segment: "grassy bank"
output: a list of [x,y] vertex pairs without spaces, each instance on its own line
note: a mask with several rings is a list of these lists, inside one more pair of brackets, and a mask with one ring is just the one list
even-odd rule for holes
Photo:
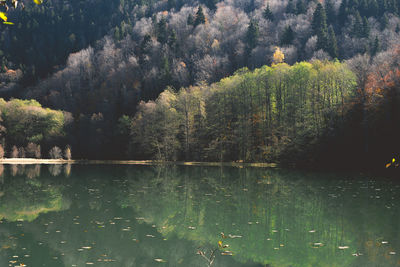
[[222,166],[245,167],[275,167],[278,165],[274,163],[253,163],[231,162],[181,162],[183,161],[175,162],[171,162],[148,160],[139,161],[135,160],[75,160],[53,159],[45,159],[23,158],[5,158],[0,160],[0,164],[110,164],[133,165],[148,165],[171,164],[175,165],[196,166]]

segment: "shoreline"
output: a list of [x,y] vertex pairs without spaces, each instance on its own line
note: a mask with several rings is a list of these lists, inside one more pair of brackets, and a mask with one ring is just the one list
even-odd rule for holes
[[151,160],[75,160],[53,159],[45,159],[23,158],[5,158],[0,160],[0,164],[17,164],[21,165],[40,164],[89,164],[110,165],[161,165],[168,164],[172,165],[189,166],[219,166],[242,167],[253,167],[270,168],[277,167],[277,163],[253,163],[231,162],[190,162],[180,161],[172,162],[168,161],[166,162]]

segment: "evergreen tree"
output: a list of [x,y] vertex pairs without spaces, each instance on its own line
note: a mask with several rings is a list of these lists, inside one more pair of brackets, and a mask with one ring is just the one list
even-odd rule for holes
[[258,44],[259,30],[258,24],[256,21],[252,20],[251,20],[247,30],[246,39],[248,53],[250,53],[252,49],[254,49],[257,45]]
[[378,36],[376,36],[373,44],[371,50],[370,55],[371,53],[371,57],[374,57],[380,50],[380,42],[378,38]]
[[286,5],[286,10],[285,12],[289,14],[291,13],[295,14],[296,12],[295,4],[294,4],[293,0],[289,0],[287,6]]
[[212,10],[216,9],[216,6],[217,0],[205,0],[205,5],[211,10]]
[[336,14],[333,2],[331,1],[333,0],[328,0],[325,2],[325,6],[327,19],[328,24],[334,24],[336,21]]
[[200,5],[196,14],[196,17],[194,22],[194,26],[197,26],[201,24],[204,24],[206,21],[205,14],[204,16],[203,10],[201,6]]
[[189,14],[187,20],[187,24],[190,25],[194,26],[194,18],[192,14]]
[[342,0],[342,1],[339,8],[338,15],[338,21],[341,27],[342,26],[346,23],[348,17],[347,0]]
[[302,14],[306,13],[307,9],[306,10],[306,6],[303,0],[298,0],[296,4],[296,14]]
[[281,39],[281,45],[288,45],[292,44],[295,37],[295,33],[292,29],[290,25],[288,26],[286,26],[282,36]]
[[367,11],[367,16],[372,16],[377,17],[379,12],[379,7],[377,1],[378,0],[370,0]]
[[368,19],[365,17],[363,17],[362,26],[362,37],[367,38],[369,37],[370,31],[370,27]]
[[264,19],[272,21],[274,20],[274,16],[271,10],[270,11],[270,7],[268,3],[267,6],[264,11],[263,14]]
[[167,30],[167,25],[166,18],[163,16],[159,21],[157,24],[157,40],[161,43],[163,44],[167,42],[168,37]]
[[317,6],[316,10],[314,11],[312,25],[313,33],[318,36],[317,37],[317,48],[320,49],[326,50],[328,47],[328,31],[326,19],[326,14],[324,9],[320,2]]
[[384,14],[380,21],[381,25],[381,30],[387,29],[385,28],[388,26],[389,22],[388,16],[385,14]]
[[313,34],[318,35],[321,31],[326,30],[327,30],[327,20],[325,11],[322,5],[323,4],[318,3],[313,15],[313,19],[312,24]]
[[177,37],[176,32],[173,28],[170,32],[168,39],[168,45],[174,50],[175,50],[177,42]]
[[356,11],[354,18],[354,22],[352,30],[353,37],[354,36],[358,38],[361,38],[363,35],[363,26],[361,17],[358,11]]
[[329,29],[329,34],[328,47],[327,51],[332,58],[338,58],[338,50],[336,36],[334,30],[332,26],[330,26]]

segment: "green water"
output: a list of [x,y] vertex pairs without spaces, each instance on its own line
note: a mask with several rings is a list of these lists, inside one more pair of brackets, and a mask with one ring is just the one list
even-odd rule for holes
[[[248,267],[275,266],[400,266],[400,183],[365,175],[309,173],[275,169],[250,168],[188,167],[159,168],[148,166],[86,166],[82,165],[18,166],[0,166],[0,266],[190,266],[210,266],[205,258],[210,255],[210,250],[215,251],[215,258],[211,266],[244,266]],[[205,257],[197,254],[199,250],[205,252]],[[230,247],[222,249],[219,242]]]

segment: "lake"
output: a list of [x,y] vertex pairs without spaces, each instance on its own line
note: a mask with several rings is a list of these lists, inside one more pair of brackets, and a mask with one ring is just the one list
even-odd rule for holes
[[268,267],[327,266],[400,266],[400,183],[368,175],[355,174],[313,173],[287,170],[276,168],[256,168],[173,166],[163,167],[124,165],[0,165],[0,266],[186,266]]

